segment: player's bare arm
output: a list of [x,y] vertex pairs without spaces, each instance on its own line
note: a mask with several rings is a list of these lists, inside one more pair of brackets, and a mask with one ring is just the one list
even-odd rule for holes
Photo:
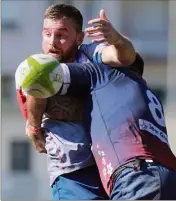
[[113,66],[126,66],[131,64],[135,61],[136,55],[135,49],[129,39],[118,32],[112,25],[107,18],[105,14],[105,13],[104,9],[100,10],[100,17],[96,19],[93,19],[88,22],[89,25],[93,25],[94,26],[85,29],[85,31],[88,37],[98,37],[102,36],[102,38],[94,39],[93,38],[92,42],[101,43],[106,42],[110,45],[107,45],[102,51],[102,60],[105,64]]
[[41,125],[43,114],[45,110],[46,106],[47,99],[35,98],[37,97],[29,96],[28,94],[27,99],[27,106],[28,120],[26,124],[26,133],[31,140],[38,152],[42,153],[46,153],[45,144],[45,137],[43,131],[42,133]]
[[29,96],[28,94],[27,99],[27,105],[28,119],[28,123],[32,126],[38,128],[42,127],[41,126],[42,119],[44,111],[45,111],[47,100],[45,99],[37,98],[33,96]]
[[27,96],[27,104],[28,120],[26,126],[26,133],[31,140],[34,145],[34,146],[39,153],[46,153],[45,144],[45,137],[43,132],[42,131],[41,126],[42,118],[44,113],[49,116],[53,119],[65,121],[80,122],[82,122],[83,118],[83,101],[77,99],[73,97],[72,97],[56,95],[48,99],[46,99],[36,98],[32,96]]

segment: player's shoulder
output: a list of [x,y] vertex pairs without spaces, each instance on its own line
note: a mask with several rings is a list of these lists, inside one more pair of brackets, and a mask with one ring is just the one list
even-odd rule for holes
[[80,45],[79,49],[87,49],[91,48],[96,47],[96,43],[90,43],[86,44],[84,43]]
[[97,57],[100,57],[103,47],[104,49],[105,45],[104,43],[100,44],[94,43],[91,43],[87,44],[82,44],[79,48],[77,56],[78,59],[76,60],[80,60],[81,57],[83,61],[85,58],[91,61],[94,61],[96,64]]
[[83,51],[94,52],[95,50],[95,52],[108,45],[104,43],[97,44],[99,43],[89,43],[87,44],[82,44],[79,49]]

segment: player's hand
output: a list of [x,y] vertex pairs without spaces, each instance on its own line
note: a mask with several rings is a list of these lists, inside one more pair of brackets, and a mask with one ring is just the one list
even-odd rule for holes
[[95,25],[91,27],[85,29],[85,32],[88,37],[99,37],[101,38],[93,39],[92,42],[102,43],[103,42],[107,42],[109,44],[113,44],[113,45],[117,43],[119,38],[119,36],[118,32],[114,28],[107,18],[105,14],[105,12],[102,8],[102,10],[100,10],[99,18],[90,20],[88,23],[90,25]]
[[41,129],[40,131],[34,132],[34,130],[32,126],[28,124],[28,121],[26,124],[26,129],[25,127],[26,134],[31,141],[35,148],[39,153],[47,153],[45,146],[45,138],[44,131]]

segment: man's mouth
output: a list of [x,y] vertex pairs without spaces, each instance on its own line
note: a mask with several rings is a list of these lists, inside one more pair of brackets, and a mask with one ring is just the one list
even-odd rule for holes
[[61,55],[61,51],[49,51],[48,54],[52,56],[60,56]]
[[54,54],[60,54],[61,51],[57,50],[50,50],[49,53]]

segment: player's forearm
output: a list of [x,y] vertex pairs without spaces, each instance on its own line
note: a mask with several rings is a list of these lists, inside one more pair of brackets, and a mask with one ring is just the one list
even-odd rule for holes
[[104,49],[102,53],[102,59],[104,63],[114,66],[128,66],[132,64],[135,60],[136,56],[136,53],[132,43],[131,42],[128,38],[124,36],[117,32],[117,38],[113,43],[105,48]]
[[115,44],[113,45],[115,49],[115,54],[114,56],[116,57],[117,61],[121,62],[124,65],[128,65],[132,64],[135,60],[136,56],[136,53],[134,48],[130,40],[126,37],[118,33],[117,32],[117,36],[118,38]]
[[36,128],[40,128],[41,126],[42,119],[43,115],[44,112],[46,107],[47,99],[36,98],[32,96],[27,96],[27,105],[28,119],[28,123],[32,126]]

